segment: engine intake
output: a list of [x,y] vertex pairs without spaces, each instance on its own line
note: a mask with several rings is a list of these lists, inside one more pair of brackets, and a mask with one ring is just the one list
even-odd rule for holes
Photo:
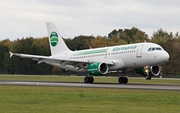
[[98,62],[94,62],[96,63],[92,63],[87,66],[87,70],[90,75],[94,75],[98,76],[104,74],[106,74],[107,73],[109,69],[107,64],[106,63]]
[[151,74],[154,76],[158,76],[160,73],[160,66],[151,66],[150,69]]

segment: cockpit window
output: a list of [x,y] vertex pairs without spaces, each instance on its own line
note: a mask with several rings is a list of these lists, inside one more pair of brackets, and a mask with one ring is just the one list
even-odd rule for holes
[[148,51],[152,51],[159,50],[157,51],[162,50],[164,50],[160,47],[152,47],[148,49]]
[[156,48],[152,48],[152,51],[156,50],[154,49]]
[[149,48],[148,51],[151,51],[151,48]]
[[157,47],[156,50],[163,50],[161,48]]

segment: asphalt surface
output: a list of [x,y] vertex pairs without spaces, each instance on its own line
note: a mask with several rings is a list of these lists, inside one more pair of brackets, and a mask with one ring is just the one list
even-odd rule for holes
[[9,85],[14,86],[12,85],[19,86],[51,86],[68,87],[74,87],[91,88],[108,88],[125,89],[137,89],[154,90],[173,90],[180,91],[180,85],[171,85],[165,84],[161,85],[157,84],[125,84],[109,83],[100,83],[88,84],[77,82],[72,83],[68,82],[40,82],[24,81],[0,81],[0,85]]

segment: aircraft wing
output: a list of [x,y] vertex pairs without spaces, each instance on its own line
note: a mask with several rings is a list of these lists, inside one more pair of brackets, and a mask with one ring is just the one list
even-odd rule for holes
[[[84,63],[88,64],[90,63],[98,62],[100,61],[90,60],[74,59],[76,60],[73,59],[61,58],[49,56],[44,56],[36,55],[24,54],[16,53],[8,52],[10,53],[10,57],[15,56],[19,56],[17,57],[31,59],[35,61],[38,61],[38,65],[39,64],[46,61],[48,62],[52,62],[57,63],[57,62],[59,63],[63,63],[71,65],[75,63]],[[109,65],[114,65],[114,62],[112,61],[101,61]]]

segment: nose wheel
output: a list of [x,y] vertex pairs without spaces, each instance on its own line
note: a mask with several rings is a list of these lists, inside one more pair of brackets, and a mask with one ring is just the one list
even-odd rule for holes
[[151,80],[151,76],[146,76],[145,79],[147,80]]
[[128,78],[126,77],[119,77],[118,81],[120,85],[121,84],[127,84],[128,82]]

